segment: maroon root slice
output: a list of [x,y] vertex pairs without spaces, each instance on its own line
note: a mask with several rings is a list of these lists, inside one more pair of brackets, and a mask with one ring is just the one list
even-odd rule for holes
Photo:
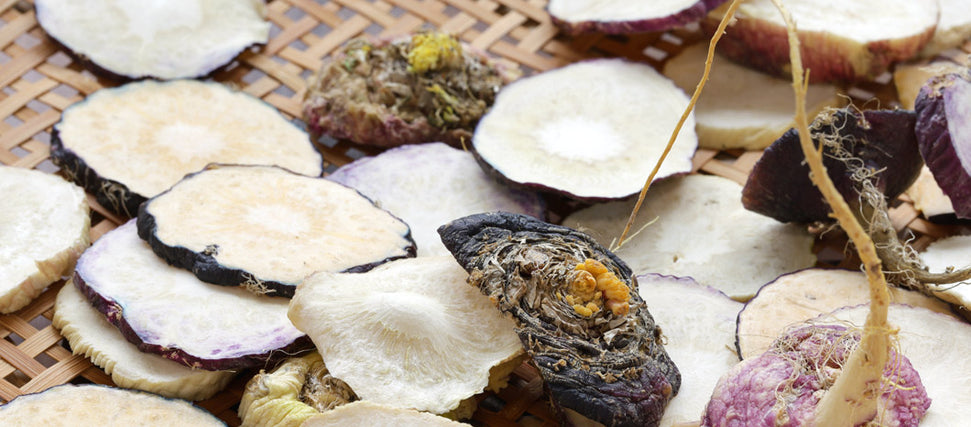
[[[849,163],[854,167],[860,166],[874,174],[871,182],[890,201],[909,187],[917,177],[923,163],[918,151],[914,112],[904,110],[868,110],[861,113],[848,109],[842,109],[821,113],[810,128],[815,145],[824,144],[823,162],[836,187],[851,206],[859,206],[859,179],[842,159],[850,159]],[[831,210],[818,189],[812,184],[798,138],[798,132],[791,129],[766,150],[751,172],[742,192],[742,202],[746,209],[786,222],[828,221]],[[832,147],[842,147],[839,151]]]
[[174,265],[189,270],[203,281],[220,285],[243,286],[256,293],[290,297],[304,278],[315,272],[363,272],[390,260],[415,256],[416,248],[407,225],[353,189],[329,180],[301,175],[277,167],[265,166],[211,165],[204,170],[187,176],[167,191],[143,203],[138,216],[138,233],[161,258]]
[[727,0],[667,0],[645,1],[612,0],[606,1],[575,0],[551,0],[546,8],[553,22],[567,33],[574,34],[593,32],[612,34],[621,34],[664,31],[700,21],[710,11]]
[[915,106],[917,116],[916,127],[920,153],[944,194],[951,200],[956,217],[966,219],[971,218],[971,156],[971,126],[968,112],[971,107],[971,83],[966,71],[960,74],[950,74],[932,79],[920,91]]
[[638,293],[636,281],[623,261],[586,235],[570,228],[549,224],[524,215],[505,213],[484,213],[458,219],[438,229],[443,242],[469,274],[469,282],[492,300],[500,311],[513,317],[521,341],[539,370],[554,406],[570,423],[579,424],[592,421],[607,426],[657,426],[665,407],[680,387],[681,375],[662,345],[661,332]]
[[286,357],[312,349],[313,345],[309,338],[293,326],[287,317],[288,300],[259,296],[240,288],[215,286],[200,281],[189,272],[170,266],[155,255],[145,242],[137,237],[135,221],[132,220],[101,237],[79,260],[75,272],[74,283],[94,306],[131,342],[144,352],[154,353],[188,366],[209,370],[225,370],[264,366]]

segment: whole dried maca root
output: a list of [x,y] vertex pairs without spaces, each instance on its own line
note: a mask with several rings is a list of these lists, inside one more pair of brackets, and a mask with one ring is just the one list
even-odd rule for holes
[[464,45],[451,35],[433,32],[423,32],[395,39],[378,41],[364,38],[351,40],[325,64],[312,82],[304,100],[304,117],[314,138],[325,135],[362,144],[389,147],[406,144],[439,141],[457,145],[470,139],[474,127],[491,106],[499,89],[514,78],[516,73],[501,66],[469,46]]
[[561,413],[567,426],[593,421],[608,426],[656,426],[669,400],[677,393],[681,380],[680,373],[663,348],[661,332],[637,292],[636,280],[622,261],[585,234],[566,227],[549,224],[525,215],[498,212],[473,215],[458,219],[439,228],[443,243],[470,274],[468,281],[490,297],[500,310],[514,318],[521,341],[541,373],[554,407]]

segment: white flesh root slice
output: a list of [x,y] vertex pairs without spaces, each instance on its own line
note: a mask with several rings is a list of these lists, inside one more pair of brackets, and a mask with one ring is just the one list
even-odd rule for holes
[[57,176],[39,171],[9,166],[0,166],[0,194],[4,198],[0,205],[0,313],[9,313],[22,308],[39,295],[46,287],[71,271],[80,255],[89,245],[90,215],[85,193],[82,189]]
[[930,78],[947,74],[958,73],[966,69],[971,59],[964,51],[951,51],[937,57],[933,60],[913,63],[900,64],[895,67],[893,74],[893,81],[898,94],[898,99],[902,107],[909,110],[914,110],[916,99],[922,87],[927,83]]
[[[787,328],[842,307],[866,303],[869,297],[866,275],[858,271],[813,268],[785,275],[761,288],[756,296],[748,302],[739,314],[736,333],[741,359],[757,356],[769,349],[771,343]],[[891,302],[924,307],[934,311],[951,315],[951,307],[941,300],[908,290],[890,287]]]
[[[919,255],[931,272],[943,272],[952,267],[957,269],[966,268],[971,264],[971,236],[963,235],[957,235],[944,238],[932,243]],[[971,315],[971,284],[965,283],[950,284],[940,285],[940,290],[934,292],[936,296],[959,307],[963,315]]]
[[155,426],[214,427],[225,426],[224,422],[207,412],[183,400],[168,399],[157,395],[138,391],[95,385],[80,385],[66,384],[47,389],[43,392],[21,396],[0,407],[0,424],[7,426],[85,427],[128,426]]
[[317,273],[301,283],[291,302],[289,317],[293,323],[310,336],[334,377],[345,381],[361,399],[402,408],[410,408],[440,414],[454,410],[464,400],[484,390],[490,383],[490,370],[505,362],[521,363],[520,356],[524,353],[513,322],[500,314],[486,296],[466,283],[467,274],[451,256],[402,259],[390,262],[365,273],[349,274]]
[[[814,265],[817,259],[812,252],[813,237],[802,227],[792,224],[783,224],[770,218],[745,210],[741,203],[741,185],[724,178],[702,174],[671,178],[653,185],[647,195],[628,241],[614,252],[626,262],[636,274],[656,273],[693,278],[700,283],[720,290],[735,299],[744,300],[750,298],[764,284],[783,274]],[[603,203],[577,212],[563,220],[564,225],[584,231],[606,247],[614,247],[612,240],[620,236],[633,207],[634,201]],[[704,238],[688,238],[696,234],[704,229]]]
[[740,360],[734,351],[735,319],[743,305],[713,288],[700,285],[690,279],[656,275],[642,275],[637,277],[640,295],[650,307],[651,313],[665,335],[665,349],[681,372],[681,386],[678,394],[669,403],[660,422],[660,427],[677,426],[699,421],[717,381]]
[[437,232],[438,227],[452,220],[476,213],[499,211],[525,214],[542,219],[545,213],[543,201],[536,193],[512,190],[497,182],[482,171],[471,153],[438,142],[425,144],[411,144],[389,150],[374,157],[364,157],[340,168],[326,178],[356,189],[380,206],[408,223],[416,243],[418,256],[450,255]]
[[[965,425],[971,414],[971,393],[967,393],[971,378],[971,359],[967,358],[971,351],[971,324],[953,317],[922,308],[899,304],[890,304],[888,318],[890,323],[899,329],[896,334],[897,351],[907,357],[918,373],[932,403],[920,423],[921,427],[948,427]],[[866,307],[856,306],[841,309],[813,320],[813,323],[853,325],[858,328],[863,324],[867,311]]]
[[940,18],[933,37],[927,45],[920,51],[920,56],[929,57],[949,49],[958,47],[971,37],[971,8],[966,0],[939,0],[940,10]]
[[[499,174],[514,183],[555,192],[579,199],[601,200],[622,198],[639,192],[662,153],[689,100],[684,92],[650,66],[617,59],[601,59],[577,63],[522,79],[507,86],[500,92],[491,110],[480,122],[473,137],[473,146],[482,160]],[[688,118],[672,149],[655,178],[690,172],[692,157],[697,147],[693,114]]]
[[136,346],[126,341],[123,335],[98,312],[69,280],[58,293],[55,303],[52,323],[68,341],[73,352],[85,356],[111,376],[113,382],[121,387],[141,390],[158,394],[165,397],[193,400],[207,399],[224,388],[237,373],[230,371],[209,371],[190,368],[155,354],[140,352]]
[[469,425],[426,412],[420,412],[415,410],[398,408],[369,401],[363,400],[343,405],[331,410],[307,419],[300,427],[332,427],[355,426],[384,427],[456,427]]
[[680,27],[688,23],[700,20],[711,7],[726,0],[663,0],[641,1],[619,0],[550,0],[546,9],[559,24],[567,26],[567,30],[577,32],[594,31],[612,34],[619,34],[639,32],[655,32]]
[[943,191],[937,183],[933,175],[928,167],[924,164],[920,173],[914,183],[904,193],[913,200],[914,208],[921,212],[925,218],[930,219],[945,216],[953,217],[955,213],[953,205],[950,199]]
[[[695,108],[696,129],[700,147],[719,150],[737,148],[756,150],[769,146],[793,126],[793,97],[791,81],[754,70],[732,62],[726,58],[716,55],[707,85]],[[706,43],[697,43],[686,48],[665,63],[663,73],[673,80],[675,84],[687,92],[693,91],[701,78],[708,50]],[[807,114],[812,118],[825,107],[838,107],[843,104],[837,87],[829,84],[809,85],[807,93]]]
[[203,76],[228,63],[248,46],[267,42],[271,25],[265,20],[264,2],[260,0],[157,0],[142,2],[132,2],[123,0],[99,1],[57,0],[37,0],[36,4],[38,20],[45,31],[75,53],[107,71],[120,76],[134,79],[148,77],[163,79],[190,78]]

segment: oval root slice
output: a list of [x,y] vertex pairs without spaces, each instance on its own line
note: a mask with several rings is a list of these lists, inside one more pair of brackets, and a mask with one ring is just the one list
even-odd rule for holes
[[303,423],[301,427],[337,427],[355,425],[365,425],[373,427],[453,427],[468,426],[468,424],[453,421],[444,417],[411,409],[404,409],[363,400],[341,406],[331,411],[309,418]]
[[926,83],[919,93],[915,103],[917,139],[920,153],[944,194],[950,199],[957,217],[965,219],[971,218],[971,146],[971,126],[967,112],[971,101],[971,76],[966,68],[963,72],[934,77]]
[[661,32],[701,20],[706,13],[727,0],[667,0],[645,1],[610,0],[605,1],[577,0],[551,0],[546,8],[554,23],[569,34],[596,32],[611,34],[623,34],[645,32]]

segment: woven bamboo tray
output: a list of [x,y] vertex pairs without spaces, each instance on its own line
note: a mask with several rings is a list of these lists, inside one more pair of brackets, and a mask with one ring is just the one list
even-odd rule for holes
[[[584,36],[570,38],[559,34],[544,12],[546,0],[274,0],[267,4],[268,19],[274,24],[268,44],[244,53],[232,64],[212,77],[264,99],[298,122],[306,81],[320,66],[324,58],[346,41],[363,33],[388,37],[432,26],[460,36],[463,40],[520,68],[527,75],[590,57],[620,56],[658,66],[686,45],[703,39],[696,29],[626,37]],[[60,49],[37,24],[31,1],[0,0],[0,127],[0,163],[56,173],[58,168],[49,161],[49,131],[65,108],[97,90],[120,83],[94,77]],[[111,384],[110,377],[83,357],[73,355],[50,321],[54,297],[64,282],[58,282],[24,310],[0,317],[0,402],[67,382]],[[537,371],[526,363],[515,372],[509,386],[500,393],[479,395],[480,407],[472,422],[480,426],[553,426],[559,423],[549,411]],[[718,175],[743,183],[761,152],[699,150],[693,163],[696,172]],[[954,229],[929,223],[904,198],[891,210],[896,228],[914,233],[918,248],[936,238],[953,233]],[[227,390],[199,404],[234,426],[240,423],[235,411],[244,385],[254,372],[244,372]],[[883,106],[895,104],[895,93],[888,74],[872,84],[846,89],[854,101],[864,104],[876,97]],[[376,150],[328,140],[319,142],[329,170]],[[92,241],[122,223],[89,196],[92,212]],[[843,263],[843,241],[837,235],[816,245],[823,265],[837,266]],[[569,204],[555,207],[553,218],[562,217]]]

